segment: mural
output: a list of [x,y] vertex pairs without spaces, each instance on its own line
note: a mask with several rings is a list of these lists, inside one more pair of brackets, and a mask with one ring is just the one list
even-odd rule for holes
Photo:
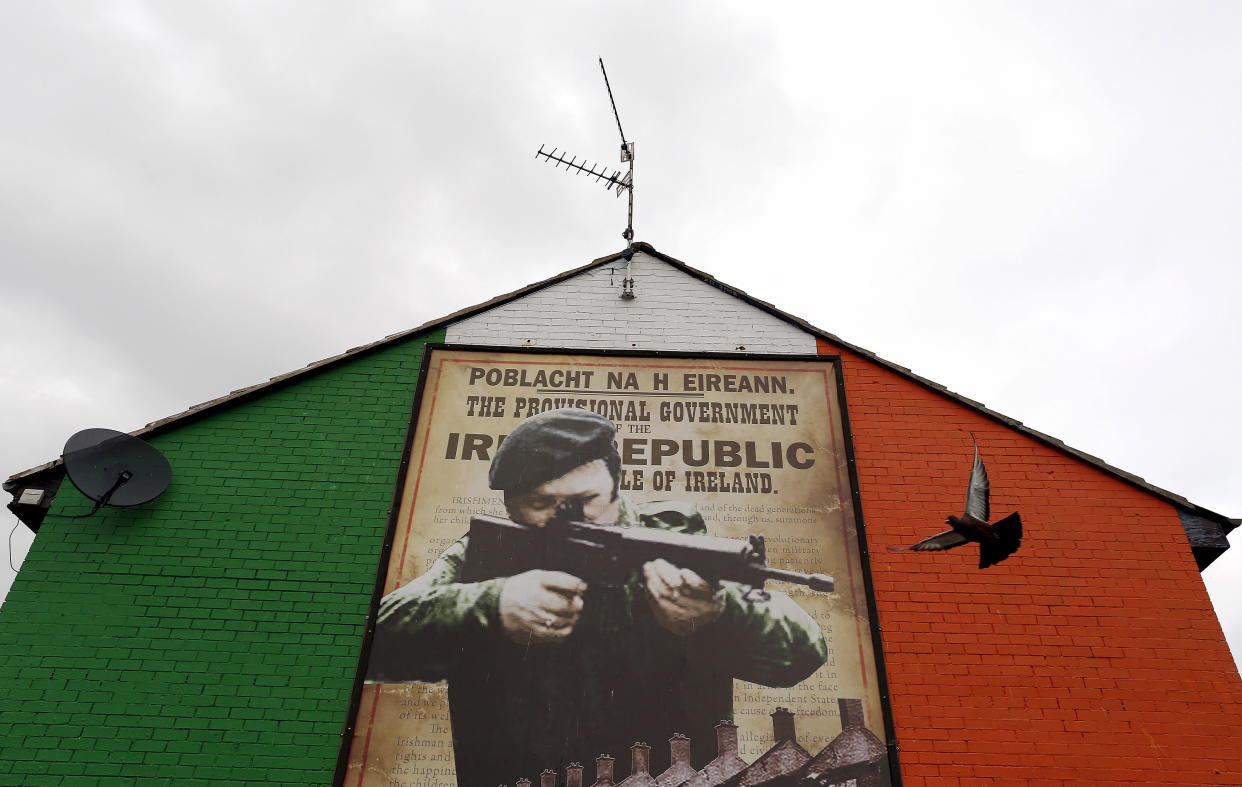
[[[832,769],[861,768],[867,784],[888,784],[883,720],[835,365],[830,359],[562,354],[450,348],[432,349],[408,446],[389,555],[344,780],[349,786],[555,784],[582,779],[580,762],[604,762],[595,783],[690,785],[831,782]],[[625,780],[612,758],[628,753]],[[768,745],[773,729],[780,753]]]

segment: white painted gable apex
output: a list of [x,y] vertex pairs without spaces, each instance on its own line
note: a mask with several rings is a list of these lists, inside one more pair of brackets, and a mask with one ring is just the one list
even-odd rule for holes
[[816,354],[816,336],[643,250],[635,251],[629,274],[635,279],[635,299],[620,298],[627,263],[620,259],[591,266],[571,276],[447,325],[446,342],[463,344],[584,349],[645,350],[730,353]]

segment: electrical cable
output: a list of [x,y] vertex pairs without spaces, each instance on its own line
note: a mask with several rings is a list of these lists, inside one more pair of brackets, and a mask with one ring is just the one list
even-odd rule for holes
[[18,568],[14,566],[12,560],[13,554],[12,537],[21,523],[20,519],[12,528],[8,537],[8,546],[9,552],[8,556],[9,564],[14,573],[18,573]]

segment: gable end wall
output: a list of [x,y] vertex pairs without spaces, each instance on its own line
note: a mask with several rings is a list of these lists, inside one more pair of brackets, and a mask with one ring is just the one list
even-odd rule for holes
[[[838,347],[642,252],[633,265],[637,299],[619,300],[623,263],[606,264],[432,332],[397,343],[165,431],[152,439],[177,468],[174,487],[152,506],[78,520],[48,519],[14,585],[0,620],[0,732],[0,784],[328,784],[334,766],[424,341],[543,347],[841,355],[904,785],[1242,784],[1242,687],[1173,506],[845,348]],[[973,547],[938,555],[888,552],[928,534],[961,505],[971,432],[978,436],[992,476],[996,512],[1021,511],[1029,532],[1019,555],[985,572],[974,569]],[[52,513],[82,513],[90,506],[65,485]]]
[[809,333],[642,252],[635,253],[631,269],[636,297],[628,301],[620,298],[625,266],[624,260],[600,266],[449,326],[446,331],[447,341],[464,344],[590,349],[598,349],[815,354],[815,339]]

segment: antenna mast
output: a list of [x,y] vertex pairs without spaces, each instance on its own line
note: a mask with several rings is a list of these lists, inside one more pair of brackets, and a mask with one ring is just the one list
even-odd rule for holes
[[623,234],[623,238],[627,241],[627,247],[632,253],[633,237],[633,188],[634,156],[635,148],[634,143],[626,141],[617,109],[604,64],[601,57],[599,62],[621,139],[621,163],[629,162],[629,169],[626,178],[629,185],[628,194],[628,204],[627,227]]
[[543,144],[536,154],[558,167],[564,163],[568,171],[595,177],[597,182],[603,181],[607,190],[615,188],[617,197],[624,191],[628,192],[627,226],[622,236],[628,244],[622,256],[628,261],[621,296],[624,300],[634,298],[633,287],[634,283],[630,273],[630,264],[634,255],[633,240],[633,214],[634,192],[633,188],[635,143],[626,140],[604,64],[601,57],[599,62],[621,139],[621,163],[629,163],[628,171],[623,174],[620,170],[610,170],[597,164],[587,165],[586,160],[578,162],[576,155],[567,160],[563,151],[558,155],[557,148],[545,152]]

